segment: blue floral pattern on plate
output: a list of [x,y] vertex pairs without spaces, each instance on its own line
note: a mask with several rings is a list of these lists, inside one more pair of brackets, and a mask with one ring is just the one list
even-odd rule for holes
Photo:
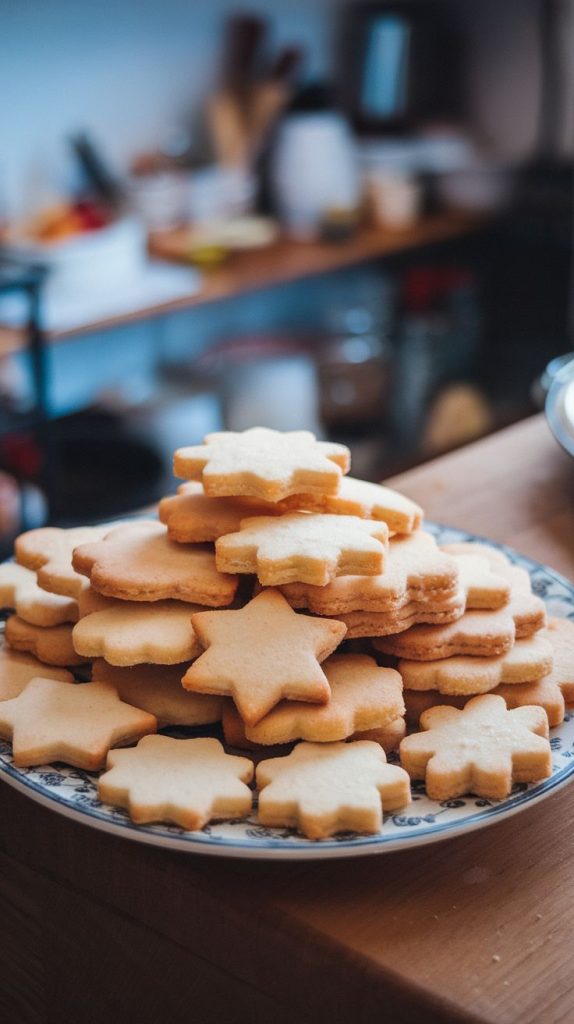
[[[135,826],[122,809],[101,804],[97,798],[96,775],[60,764],[18,769],[12,762],[10,744],[0,739],[0,778],[32,798],[55,811],[96,828],[146,843],[198,853],[250,858],[301,859],[344,857],[380,853],[436,841],[493,823],[525,808],[553,793],[574,775],[574,714],[567,714],[562,725],[551,730],[553,768],[551,777],[535,785],[517,784],[507,800],[495,801],[472,796],[439,802],[429,800],[422,783],[412,783],[412,804],[398,813],[385,816],[382,831],[373,837],[344,833],[320,842],[307,841],[292,829],[262,827],[256,820],[256,803],[252,815],[247,819],[210,824],[199,832],[187,832],[176,826],[163,825]],[[500,548],[515,562],[530,571],[533,591],[545,600],[550,614],[574,619],[574,586],[560,574],[488,539],[489,544]],[[425,527],[442,543],[483,540],[476,535],[426,522]]]

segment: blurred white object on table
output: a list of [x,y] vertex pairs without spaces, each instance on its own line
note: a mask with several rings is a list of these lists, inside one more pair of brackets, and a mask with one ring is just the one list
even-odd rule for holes
[[375,223],[381,227],[396,231],[407,230],[417,222],[420,214],[422,195],[422,188],[413,176],[396,172],[382,170],[369,172],[366,181],[366,193]]
[[229,167],[221,165],[213,165],[191,173],[187,193],[186,221],[198,225],[218,223],[248,214],[253,206],[256,184],[254,176],[248,169],[241,167]]
[[[47,266],[49,273],[42,295],[41,316],[43,329],[53,331],[73,330],[87,324],[137,311],[148,306],[177,299],[199,290],[202,277],[192,269],[147,261],[145,228],[134,218],[124,218],[102,229],[50,244],[23,241],[15,246],[22,254]],[[0,298],[0,322],[13,326],[26,324],[27,308],[25,297],[17,294],[8,294]]]
[[281,127],[274,155],[272,175],[275,195],[282,221],[288,234],[296,240],[309,241],[316,239],[323,219],[332,211],[352,211],[358,208],[360,197],[360,182],[354,141],[346,121],[338,113],[328,112],[294,114],[287,118]]
[[134,176],[130,183],[130,195],[134,209],[148,231],[161,231],[168,230],[181,226],[187,219],[189,177],[187,173],[176,169],[163,169],[153,173]]

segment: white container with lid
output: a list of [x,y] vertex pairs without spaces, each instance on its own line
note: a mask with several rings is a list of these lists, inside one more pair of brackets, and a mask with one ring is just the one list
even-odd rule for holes
[[354,139],[344,118],[335,112],[327,112],[292,114],[281,127],[273,161],[272,177],[275,195],[281,218],[289,235],[302,240],[311,240],[317,236],[322,220],[329,211],[351,211],[357,209],[360,198],[360,184]]

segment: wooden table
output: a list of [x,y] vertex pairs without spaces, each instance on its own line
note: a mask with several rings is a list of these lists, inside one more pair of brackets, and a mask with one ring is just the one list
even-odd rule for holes
[[[2,785],[0,795],[0,1017],[7,1024],[108,1024],[134,1020],[141,1024],[229,1024],[349,1024],[475,1021],[520,1024],[550,1024],[574,1021],[574,839],[574,786],[569,786],[529,811],[477,833],[411,851],[363,859],[295,864],[212,860],[134,844],[63,819]],[[425,506],[429,517],[502,540],[574,578],[574,464],[558,447],[539,417],[395,479],[394,483]]]

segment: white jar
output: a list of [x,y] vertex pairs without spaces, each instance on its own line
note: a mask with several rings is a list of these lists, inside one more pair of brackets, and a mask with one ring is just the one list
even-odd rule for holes
[[282,125],[274,154],[272,177],[275,196],[281,219],[289,235],[300,240],[312,240],[317,236],[323,217],[331,210],[352,211],[358,207],[360,196],[360,188],[355,143],[346,122],[339,114],[332,112],[292,114]]

